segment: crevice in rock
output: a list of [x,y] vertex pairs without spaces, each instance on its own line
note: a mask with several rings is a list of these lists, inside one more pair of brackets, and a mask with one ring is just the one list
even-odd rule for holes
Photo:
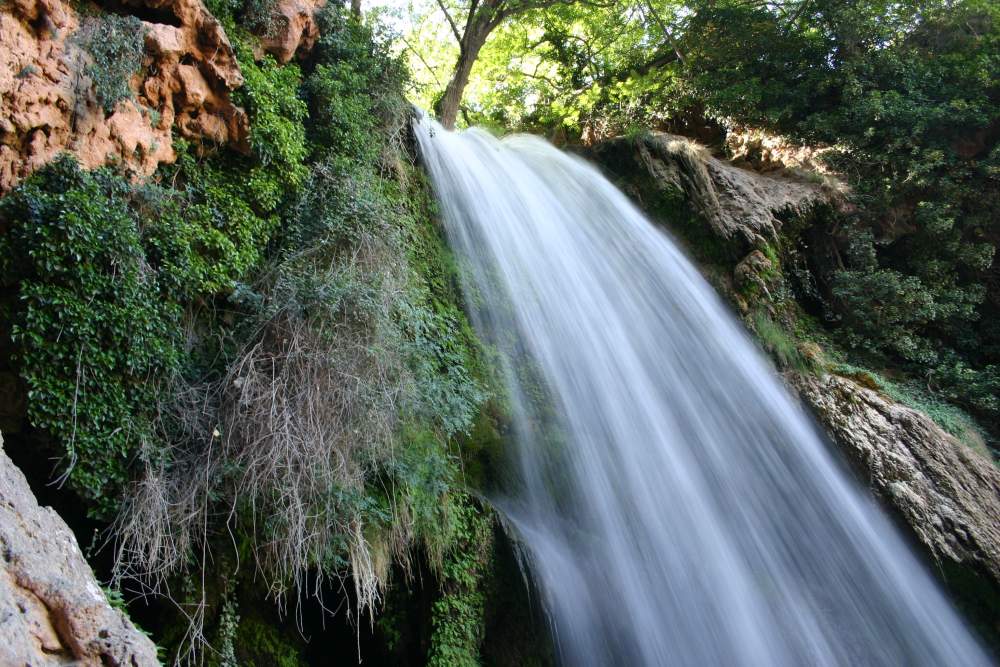
[[105,11],[123,16],[133,16],[147,23],[167,25],[175,27],[182,27],[182,21],[170,8],[124,3],[117,0],[104,0],[100,5]]

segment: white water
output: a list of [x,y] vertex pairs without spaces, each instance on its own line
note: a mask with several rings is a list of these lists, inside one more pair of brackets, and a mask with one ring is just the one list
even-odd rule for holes
[[449,239],[468,271],[464,287],[478,332],[509,353],[506,374],[518,438],[512,475],[498,503],[523,540],[553,623],[561,658],[566,665],[982,665],[990,662],[950,605],[886,519],[845,474],[734,319],[684,255],[593,168],[533,137],[516,136],[500,141],[479,130],[450,134],[426,119],[415,125],[419,146],[440,201]]

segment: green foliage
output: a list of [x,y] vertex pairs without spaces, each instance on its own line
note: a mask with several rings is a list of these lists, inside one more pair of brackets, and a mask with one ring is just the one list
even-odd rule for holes
[[466,496],[458,499],[453,503],[453,521],[454,541],[445,558],[440,576],[442,596],[433,603],[431,644],[427,664],[431,667],[477,667],[481,664],[480,649],[482,644],[485,612],[484,581],[493,557],[492,519],[478,508],[472,499]]
[[387,583],[389,565],[420,543],[439,568],[455,541],[452,500],[461,484],[460,461],[452,449],[453,439],[469,431],[484,399],[476,339],[461,309],[454,264],[435,224],[429,188],[402,150],[402,132],[408,117],[400,90],[403,71],[378,36],[333,5],[320,15],[325,31],[312,56],[304,84],[298,66],[252,60],[251,38],[228,15],[225,19],[247,82],[238,99],[250,113],[252,156],[241,157],[179,143],[177,164],[163,169],[158,183],[137,187],[133,194],[150,260],[162,270],[162,290],[186,306],[190,353],[183,380],[171,388],[177,402],[166,411],[176,423],[160,460],[149,468],[121,532],[125,558],[138,553],[140,561],[120,564],[142,572],[178,572],[197,560],[200,525],[215,528],[215,516],[224,514],[272,594],[306,593],[306,577],[354,575],[358,611],[374,606]]
[[795,337],[774,321],[768,313],[762,310],[757,310],[751,318],[751,324],[762,347],[782,370],[794,370],[801,373],[818,373],[821,369],[815,357],[805,354]]
[[371,163],[380,158],[386,143],[397,139],[392,135],[400,131],[398,124],[406,114],[406,105],[401,89],[406,75],[402,65],[392,54],[390,41],[369,26],[354,20],[343,7],[329,2],[317,16],[321,35],[315,47],[316,67],[305,83],[305,89],[309,99],[310,137],[317,152],[339,156],[343,160]]
[[305,102],[297,96],[301,75],[296,65],[280,67],[269,57],[258,63],[253,60],[251,49],[241,40],[233,38],[245,81],[237,96],[250,115],[252,158],[223,153],[201,156],[199,150],[183,141],[176,142],[177,163],[163,168],[161,182],[137,187],[135,197],[143,221],[156,220],[156,224],[145,224],[144,233],[153,256],[171,268],[166,275],[168,286],[177,298],[191,298],[200,293],[209,294],[231,290],[236,282],[258,267],[266,253],[272,235],[279,226],[281,207],[293,197],[306,178]]
[[235,99],[249,111],[251,130],[250,141],[256,162],[242,176],[251,193],[251,202],[266,213],[275,210],[286,194],[293,191],[302,184],[307,172],[304,162],[307,151],[305,131],[303,125],[307,112],[306,104],[298,95],[302,72],[296,64],[279,66],[271,56],[265,56],[260,62],[254,61],[252,49],[243,39],[234,38],[234,46],[245,82],[235,95]]
[[198,157],[194,147],[178,142],[178,163],[165,168],[160,181],[137,186],[107,171],[86,174],[67,158],[43,170],[2,202],[3,218],[10,227],[5,281],[19,286],[21,298],[15,335],[21,373],[30,388],[28,415],[34,425],[50,434],[63,450],[70,487],[94,503],[94,512],[106,516],[116,510],[131,461],[139,450],[155,459],[162,448],[156,413],[166,386],[193,358],[181,360],[181,313],[193,303],[231,288],[260,264],[279,219],[278,209],[305,177],[305,104],[297,96],[299,71],[266,62],[244,68],[248,74],[244,102],[256,127],[251,139],[255,157],[223,156]]
[[3,239],[4,283],[19,285],[20,296],[12,334],[22,375],[29,388],[28,414],[34,426],[51,434],[63,448],[63,463],[70,486],[94,505],[95,513],[111,513],[127,476],[127,464],[141,444],[152,441],[151,408],[156,402],[157,379],[167,378],[179,364],[176,343],[179,315],[177,309],[161,300],[157,275],[149,270],[136,221],[129,208],[127,182],[107,172],[83,173],[71,158],[60,158],[0,201],[0,218],[9,230]]
[[[461,461],[454,444],[470,432],[486,395],[477,341],[463,313],[453,260],[438,230],[429,188],[402,148],[408,111],[401,92],[405,73],[386,40],[332,3],[319,17],[325,31],[308,64],[279,66],[270,58],[255,60],[248,26],[254,7],[214,1],[247,81],[233,99],[247,110],[251,126],[249,155],[177,141],[178,160],[141,185],[109,170],[85,172],[67,158],[42,169],[1,202],[3,282],[17,290],[14,337],[19,371],[31,390],[28,416],[63,456],[69,484],[95,513],[108,520],[128,501],[117,525],[122,569],[160,583],[163,575],[180,574],[184,585],[204,586],[211,617],[218,620],[209,662],[299,665],[296,648],[252,616],[241,620],[234,601],[219,595],[219,576],[189,576],[188,568],[206,567],[200,547],[221,532],[224,515],[252,575],[264,574],[278,597],[316,572],[339,577],[355,569],[359,607],[375,604],[393,558],[408,562],[408,551],[420,543],[449,584],[438,641],[445,656],[471,651],[482,631],[481,595],[456,567],[463,555],[481,549],[482,510],[462,494]],[[184,599],[197,603],[204,591],[184,590]]]
[[[676,3],[661,0],[629,2],[554,2],[546,8],[519,13],[496,28],[476,61],[464,98],[464,118],[473,124],[549,133],[556,139],[584,137],[589,140],[610,135],[652,118],[663,119],[678,108],[677,86],[664,67],[676,58],[668,45],[663,44],[649,13],[652,6],[660,17],[671,19],[678,8]],[[416,80],[410,97],[429,110],[440,96],[454,66],[457,48],[448,26],[439,25],[440,11],[435,2],[416,2],[410,4],[411,32],[406,36],[407,56]],[[468,3],[450,2],[451,11],[461,27]]]
[[251,192],[237,189],[239,181],[237,168],[227,167],[214,162],[200,163],[184,143],[177,142],[178,162],[165,170],[172,180],[183,181],[183,189],[178,190],[156,183],[136,186],[131,198],[143,227],[143,236],[152,261],[163,268],[162,287],[178,300],[192,299],[201,294],[210,294],[230,290],[236,281],[259,264],[269,238],[277,224],[276,216],[260,217],[246,198],[253,196]]
[[241,660],[240,664],[249,667],[300,667],[306,664],[297,647],[284,638],[279,629],[272,624],[266,623],[254,616],[241,619],[237,631],[235,644],[238,648],[237,652]]
[[686,31],[687,85],[712,113],[763,126],[805,141],[834,144],[826,159],[850,181],[859,211],[834,231],[843,263],[821,277],[830,317],[844,326],[847,343],[903,364],[997,424],[1000,413],[987,396],[1000,390],[995,369],[1000,361],[1000,342],[995,325],[999,306],[985,287],[995,281],[993,257],[1000,236],[992,212],[1000,202],[995,124],[998,111],[995,76],[1000,45],[1000,13],[995,4],[979,0],[894,4],[874,0],[854,4],[791,2],[779,10],[743,2],[699,3]]
[[85,19],[75,38],[79,46],[89,54],[90,59],[85,68],[86,75],[92,82],[97,99],[106,114],[111,114],[119,102],[132,97],[129,81],[142,65],[146,29],[138,18],[108,13]]
[[214,643],[217,651],[211,662],[212,667],[239,667],[240,664],[237,659],[236,650],[237,635],[240,624],[240,617],[238,611],[238,603],[230,596],[226,596],[219,615],[218,626],[216,632],[216,639]]

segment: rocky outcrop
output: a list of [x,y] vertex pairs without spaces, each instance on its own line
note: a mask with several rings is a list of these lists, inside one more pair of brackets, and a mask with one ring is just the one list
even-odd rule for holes
[[124,614],[110,605],[83,556],[72,532],[53,510],[38,505],[23,475],[3,452],[0,437],[0,665],[60,665],[140,667],[159,664],[153,642],[136,629]]
[[822,183],[818,175],[811,181],[799,174],[773,172],[765,174],[713,157],[706,148],[687,138],[663,133],[653,132],[633,139],[619,138],[600,144],[592,149],[593,157],[614,175],[630,182],[639,174],[657,189],[682,191],[694,211],[703,216],[713,231],[723,240],[736,244],[741,255],[776,238],[784,220],[803,216],[820,204],[831,204],[839,201],[835,188]]
[[111,38],[100,23],[102,15],[84,16],[65,0],[12,0],[0,6],[0,112],[0,194],[64,150],[74,154],[88,169],[116,160],[142,176],[150,175],[160,163],[173,161],[172,127],[183,137],[248,150],[249,129],[246,114],[230,100],[230,93],[244,81],[225,31],[200,0],[131,0],[121,8],[142,18],[145,52],[142,67],[127,81],[133,98],[120,101],[108,112],[99,102],[87,66],[93,60],[79,34],[86,29],[97,39]]
[[808,173],[833,176],[821,159],[823,155],[831,149],[822,147],[809,146],[794,142],[783,136],[772,134],[759,128],[747,127],[729,127],[725,133],[724,140],[726,153],[735,165],[749,167],[759,172],[770,172],[774,171]]
[[902,518],[937,563],[945,579],[959,567],[963,575],[970,575],[977,581],[961,583],[966,595],[973,594],[987,601],[1000,595],[1000,468],[938,427],[930,418],[848,378],[832,375],[821,377],[797,375],[788,379],[860,475],[887,506]]
[[280,63],[288,63],[297,54],[302,54],[311,50],[319,36],[319,31],[315,17],[317,10],[325,4],[325,0],[276,0],[270,19],[266,22],[267,26],[259,36],[257,51],[258,57],[265,53],[272,55]]

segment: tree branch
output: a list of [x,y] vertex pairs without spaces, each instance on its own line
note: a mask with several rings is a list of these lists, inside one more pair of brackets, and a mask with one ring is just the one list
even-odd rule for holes
[[408,42],[404,36],[400,36],[401,41],[408,50],[415,55],[430,73],[436,84],[439,88],[443,87],[434,69],[429,64],[421,53]]
[[436,0],[439,7],[444,14],[459,45],[462,45],[462,36],[459,32],[455,23],[445,6],[443,0]]
[[670,44],[679,62],[684,66],[685,60],[678,47],[671,32],[652,5],[651,0],[645,0],[645,4],[648,11],[649,15],[660,28]]

